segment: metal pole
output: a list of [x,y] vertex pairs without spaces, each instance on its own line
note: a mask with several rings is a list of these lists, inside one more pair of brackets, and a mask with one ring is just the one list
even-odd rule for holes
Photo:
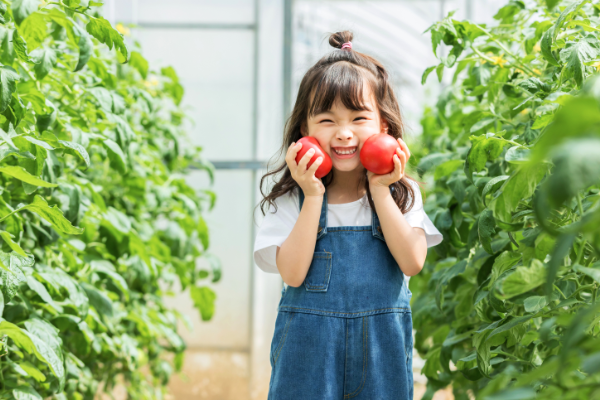
[[284,17],[283,64],[283,109],[284,122],[286,121],[288,116],[291,111],[292,75],[292,59],[293,23],[293,0],[284,0]]
[[[259,108],[259,92],[258,94],[259,85],[258,81],[260,76],[259,71],[260,15],[260,0],[254,0],[254,38],[253,43],[254,47],[253,52],[253,95],[253,102],[252,157],[254,163],[258,158],[258,128],[259,120],[258,116]],[[253,254],[253,245],[256,234],[255,224],[251,223],[251,230],[250,274],[249,285],[249,306],[248,347],[250,374],[250,378],[248,381],[248,392],[251,393],[253,370],[252,354],[254,319],[254,293],[256,281]],[[251,169],[251,199],[250,204],[253,216],[254,208],[254,204],[257,193],[257,179],[258,169]]]

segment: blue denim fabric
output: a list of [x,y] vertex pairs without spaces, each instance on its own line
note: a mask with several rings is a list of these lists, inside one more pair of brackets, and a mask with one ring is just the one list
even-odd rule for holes
[[[372,226],[327,227],[327,194],[325,192],[314,256],[303,285],[299,287],[286,287],[282,291],[270,354],[272,370],[268,400],[328,400],[332,399],[387,400],[413,400],[412,349],[412,316],[409,302],[412,295],[404,281],[404,275],[386,245],[377,215],[374,211]],[[301,192],[300,209],[305,198]]]

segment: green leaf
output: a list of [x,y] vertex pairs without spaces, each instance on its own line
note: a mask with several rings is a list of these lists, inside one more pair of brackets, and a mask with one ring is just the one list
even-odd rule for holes
[[204,250],[207,250],[209,247],[209,236],[208,227],[204,219],[200,215],[198,222],[197,229],[199,237],[203,246]]
[[49,72],[56,66],[57,60],[57,55],[55,51],[51,49],[46,48],[34,50],[30,55],[31,59],[34,63],[34,69],[35,75],[38,80],[41,80],[48,75]]
[[126,173],[127,169],[127,164],[125,155],[122,150],[120,146],[115,142],[109,139],[105,139],[103,142],[108,152],[110,163],[115,169],[121,173]]
[[29,354],[33,354],[42,362],[47,364],[51,369],[55,376],[59,377],[59,380],[64,374],[64,368],[61,361],[51,348],[50,349],[51,344],[47,344],[41,339],[33,333],[23,330],[16,325],[15,325],[5,320],[0,322],[0,336],[7,335],[14,343],[17,347]]
[[78,62],[74,70],[74,72],[80,71],[88,62],[93,54],[94,49],[94,45],[92,40],[88,33],[75,24],[74,26],[74,30],[79,36],[78,44],[79,50],[79,57]]
[[436,69],[437,66],[431,66],[425,70],[422,76],[421,84],[424,85],[425,85],[426,82],[428,77],[432,71]]
[[[537,398],[537,395],[535,389],[527,387],[523,388],[507,389],[489,396],[485,396],[484,400],[532,400]],[[552,0],[545,0],[550,1]]]
[[15,399],[16,400],[43,400],[39,393],[29,386],[21,386],[12,390],[13,395]]
[[58,329],[48,322],[38,318],[32,318],[23,322],[28,332],[30,337],[39,351],[47,361],[53,372],[62,381],[61,385],[64,385],[64,362],[62,350],[62,341],[58,335]]
[[87,167],[91,166],[90,165],[90,159],[89,155],[84,147],[77,143],[61,140],[57,141],[62,145],[62,147],[66,149],[65,153],[73,154],[79,156],[83,160]]
[[498,256],[494,261],[492,268],[492,273],[490,279],[490,285],[493,285],[500,276],[506,271],[507,271],[517,264],[522,258],[521,254],[516,252],[505,251]]
[[44,285],[39,281],[32,276],[27,276],[27,283],[30,289],[39,295],[41,299],[52,307],[59,312],[63,313],[63,308],[53,300],[51,296]]
[[559,0],[545,0],[547,6],[549,10],[551,10],[561,1]]
[[45,375],[40,371],[34,365],[27,361],[24,361],[19,363],[19,365],[27,374],[33,378],[38,382],[44,382],[46,379]]
[[90,303],[96,310],[100,315],[105,315],[109,317],[113,317],[113,306],[112,302],[107,295],[103,293],[93,286],[83,282],[82,286],[86,293]]
[[530,313],[534,313],[546,306],[547,302],[547,300],[545,296],[532,296],[526,299],[525,298],[524,305],[525,311]]
[[10,253],[5,253],[0,250],[0,282],[2,282],[0,289],[3,293],[3,298],[6,303],[10,302],[18,290],[20,285],[26,282],[26,279],[21,268],[33,265],[33,256],[23,257],[14,252]]
[[530,266],[526,267],[525,266],[517,267],[515,271],[504,278],[501,287],[502,299],[508,299],[527,292],[543,284],[546,280],[546,269],[541,261],[533,259]]
[[46,14],[39,12],[34,12],[24,20],[18,30],[19,33],[27,44],[29,51],[34,50],[39,47],[47,36]]
[[472,146],[468,154],[468,165],[469,177],[474,172],[479,172],[484,168],[487,162],[493,160],[499,156],[506,142],[493,136],[488,138],[484,135],[479,136],[471,136],[470,139],[472,143]]
[[585,77],[586,67],[584,64],[598,57],[599,53],[598,49],[592,45],[597,45],[598,41],[594,37],[594,39],[583,38],[561,51],[560,56],[562,61],[566,63],[566,68],[568,72],[574,76],[575,80],[579,86],[581,86]]
[[568,255],[575,239],[575,235],[571,234],[563,234],[558,237],[554,248],[552,252],[550,261],[548,263],[547,279],[544,287],[547,298],[551,296],[555,279],[560,265],[563,263],[563,259]]
[[573,266],[573,270],[574,270],[588,276],[598,283],[600,284],[600,269],[588,268],[577,264]]
[[58,206],[49,207],[45,199],[39,195],[35,195],[34,200],[31,204],[21,207],[19,210],[27,209],[35,213],[50,223],[55,230],[64,234],[69,234],[76,235],[82,233],[84,229],[75,227],[65,218]]
[[0,113],[5,111],[10,103],[12,98],[12,94],[16,91],[16,83],[20,78],[18,73],[11,67],[7,65],[0,67]]
[[483,191],[482,192],[482,198],[484,202],[484,206],[485,204],[487,207],[486,200],[486,195],[492,191],[496,190],[499,187],[500,183],[505,181],[510,177],[507,175],[502,175],[493,178],[488,181],[484,187]]
[[129,288],[125,280],[121,275],[117,273],[113,265],[109,261],[105,260],[93,260],[90,264],[93,271],[103,274],[109,277],[125,297],[127,299],[129,299]]
[[534,165],[522,165],[504,184],[501,188],[501,192],[499,196],[493,199],[489,204],[489,208],[494,211],[494,217],[503,221],[508,222],[512,220],[512,213],[516,208],[520,201],[531,197],[537,185],[546,173],[547,167],[541,163]]
[[442,178],[451,174],[459,168],[463,166],[465,160],[451,160],[438,165],[434,174],[434,178],[436,181]]
[[211,319],[214,313],[214,303],[216,298],[216,294],[208,287],[202,287],[192,286],[190,289],[190,294],[196,308],[200,310],[202,319],[203,321],[207,321]]
[[139,52],[133,51],[131,53],[131,57],[129,61],[129,64],[139,72],[144,79],[148,78],[147,77],[148,70],[149,66],[148,62]]
[[19,25],[32,13],[37,10],[40,2],[39,0],[13,0],[11,7],[12,12],[15,22]]
[[14,50],[16,54],[22,61],[29,62],[31,61],[28,52],[28,48],[27,44],[23,38],[19,34],[16,29],[13,33],[13,42]]
[[32,185],[44,187],[57,187],[57,184],[50,183],[36,177],[32,175],[28,172],[23,167],[17,166],[6,166],[4,167],[0,167],[0,172]]
[[486,209],[481,214],[478,220],[478,228],[479,238],[481,243],[483,247],[489,254],[493,255],[494,253],[491,246],[492,237],[495,233],[495,229],[496,225],[492,210]]
[[17,243],[12,240],[12,236],[9,232],[5,231],[0,231],[0,236],[9,247],[18,254],[24,257],[28,257],[27,253],[25,253],[23,249]]
[[552,114],[546,114],[535,120],[534,124],[532,125],[531,129],[541,129],[547,126],[554,119],[554,115]]
[[528,163],[531,151],[528,148],[520,146],[516,146],[509,148],[505,155],[505,161],[514,164],[523,164]]
[[557,206],[562,204],[569,199],[576,195],[581,191],[589,187],[600,183],[600,151],[600,139],[592,138],[587,139],[572,140],[554,149],[550,154],[555,167],[554,172],[545,183],[550,197],[551,203]]
[[560,65],[558,61],[554,55],[552,48],[554,29],[550,27],[543,35],[541,41],[540,48],[541,46],[541,54],[551,65],[556,66]]
[[487,118],[477,122],[471,127],[470,132],[472,133],[478,131],[483,128],[488,126],[496,121],[496,118]]
[[436,72],[438,79],[439,82],[441,83],[443,79],[444,69],[445,67],[443,63],[440,63],[436,68]]
[[112,207],[108,207],[108,210],[102,215],[105,221],[118,231],[123,234],[129,234],[131,227],[131,222],[128,216],[120,211]]
[[102,17],[94,18],[96,17],[91,17],[86,27],[87,32],[88,32],[102,43],[106,44],[110,50],[115,46],[126,60],[128,57],[128,52],[121,34],[114,29],[107,20]]

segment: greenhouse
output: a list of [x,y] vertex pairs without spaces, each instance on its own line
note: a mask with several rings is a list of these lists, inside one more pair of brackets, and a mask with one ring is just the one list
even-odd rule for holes
[[214,400],[355,399],[507,400],[600,398],[600,77],[600,2],[596,0],[66,0],[2,0],[0,10],[0,399],[209,399]]

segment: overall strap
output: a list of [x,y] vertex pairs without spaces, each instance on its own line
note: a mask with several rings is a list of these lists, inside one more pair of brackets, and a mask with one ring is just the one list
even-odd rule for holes
[[[373,236],[385,242],[385,241],[379,219],[374,209],[372,211],[372,232]],[[393,193],[395,189],[393,188],[395,187],[390,186],[390,192]]]
[[[327,203],[327,191],[325,191],[323,199],[323,203],[319,223],[319,228],[318,232],[317,241],[319,239],[327,233],[327,216],[328,212]],[[385,242],[385,241],[379,219],[375,211],[376,210],[372,210],[372,235],[377,238]],[[301,210],[305,197],[303,193],[302,189],[299,188],[299,210]],[[390,191],[393,192],[394,188],[390,188]]]
[[[327,216],[328,212],[327,201],[327,189],[323,196],[323,202],[319,222],[319,226],[318,230],[317,241],[319,239],[327,233]],[[299,210],[301,211],[304,200],[305,197],[301,188],[298,188],[300,196],[299,197]]]

